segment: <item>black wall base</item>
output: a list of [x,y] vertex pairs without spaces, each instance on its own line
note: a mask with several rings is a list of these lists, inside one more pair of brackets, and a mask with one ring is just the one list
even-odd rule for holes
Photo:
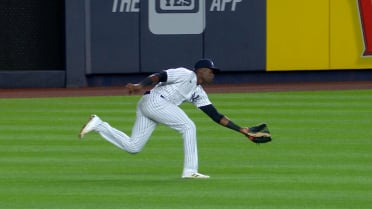
[[[372,81],[372,70],[337,70],[333,71],[291,71],[269,72],[223,72],[217,75],[214,82],[216,84],[228,84],[251,83],[259,84],[272,83],[304,82],[332,82],[355,81]],[[88,86],[120,86],[130,82],[135,83],[140,81],[151,73],[145,74],[129,74],[121,75],[123,74],[107,75],[91,75],[87,77]]]
[[0,88],[62,88],[66,87],[66,71],[53,71],[49,70],[47,71],[0,71]]

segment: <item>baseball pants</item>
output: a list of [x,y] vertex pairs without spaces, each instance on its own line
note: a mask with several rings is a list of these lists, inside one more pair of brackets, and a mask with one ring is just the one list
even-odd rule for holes
[[141,151],[147,142],[158,123],[166,125],[182,134],[184,149],[184,163],[183,174],[197,172],[198,168],[198,159],[196,135],[196,128],[194,122],[187,116],[183,110],[176,105],[168,101],[160,95],[151,93],[143,96],[137,104],[136,113],[136,120],[133,127],[131,136],[129,136],[123,132],[113,127],[111,127],[109,123],[103,121],[96,130],[103,138],[121,149],[131,153],[137,153]]

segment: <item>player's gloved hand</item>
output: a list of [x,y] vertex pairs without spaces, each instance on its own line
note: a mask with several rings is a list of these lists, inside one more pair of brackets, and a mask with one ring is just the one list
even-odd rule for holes
[[270,132],[266,124],[264,123],[261,124],[247,128],[246,128],[247,130],[243,132],[246,136],[247,138],[253,142],[258,144],[261,143],[266,143],[271,141],[272,140],[271,137]]
[[126,86],[126,87],[128,90],[129,94],[132,94],[137,92],[141,90],[143,87],[141,84],[136,84],[128,83]]

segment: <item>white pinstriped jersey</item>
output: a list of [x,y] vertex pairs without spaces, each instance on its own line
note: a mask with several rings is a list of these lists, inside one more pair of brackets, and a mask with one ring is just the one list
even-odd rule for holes
[[179,105],[184,102],[188,102],[193,103],[197,107],[199,107],[211,104],[211,103],[207,95],[202,86],[197,84],[197,78],[196,73],[192,71],[182,67],[178,68],[170,69],[166,70],[167,74],[167,81],[158,83],[150,92],[161,95],[167,100],[175,105]]

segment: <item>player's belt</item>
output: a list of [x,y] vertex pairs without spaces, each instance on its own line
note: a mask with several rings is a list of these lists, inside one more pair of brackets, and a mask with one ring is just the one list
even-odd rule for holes
[[[151,93],[151,91],[147,91],[143,94],[146,95],[147,95]],[[159,96],[164,99],[166,98],[162,95]]]

